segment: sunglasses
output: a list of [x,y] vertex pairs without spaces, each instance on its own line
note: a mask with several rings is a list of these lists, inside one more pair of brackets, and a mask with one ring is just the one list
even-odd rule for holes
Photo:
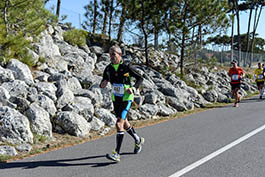
[[110,53],[111,56],[115,56],[116,54],[120,55],[120,53],[119,53],[115,51]]

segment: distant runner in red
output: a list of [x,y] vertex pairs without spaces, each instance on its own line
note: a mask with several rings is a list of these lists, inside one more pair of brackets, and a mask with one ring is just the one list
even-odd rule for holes
[[238,66],[237,67],[237,62],[234,60],[231,62],[232,66],[229,71],[228,74],[231,78],[231,82],[232,96],[234,97],[235,101],[234,107],[238,107],[238,103],[240,102],[240,95],[238,94],[238,90],[239,91],[241,86],[242,80],[241,80],[245,73],[244,73],[243,69]]

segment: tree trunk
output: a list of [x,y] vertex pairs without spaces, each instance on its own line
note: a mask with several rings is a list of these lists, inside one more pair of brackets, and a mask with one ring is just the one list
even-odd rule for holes
[[141,22],[141,28],[143,32],[144,36],[145,50],[146,65],[149,66],[148,51],[148,36],[145,29],[145,23],[144,19],[145,15],[144,2],[144,0],[141,0],[142,11]]
[[97,9],[97,5],[98,7],[97,2],[97,0],[94,0],[94,13],[93,26],[92,33],[95,33],[96,32],[97,20],[97,14],[98,16]]
[[233,4],[232,15],[232,22],[231,37],[231,58],[230,59],[232,63],[233,60],[234,52],[233,48],[234,50],[233,44],[234,46],[234,6]]
[[183,23],[182,37],[181,48],[180,58],[180,62],[181,76],[185,75],[184,74],[184,57],[185,43],[186,29],[185,31],[186,21],[186,17],[187,5],[185,0],[184,8],[183,21],[184,25]]
[[117,38],[118,42],[122,42],[123,38],[123,31],[126,19],[125,16],[126,18],[126,4],[124,3],[122,3],[122,12],[120,18],[120,24],[119,26]]
[[251,4],[251,7],[249,17],[248,26],[247,37],[246,52],[244,60],[244,65],[245,67],[248,60],[248,58],[249,54],[248,56],[249,48],[249,43],[250,29],[251,22],[253,9]]
[[191,43],[192,43],[193,51],[191,51],[192,58],[193,57],[196,61],[197,57],[196,55],[197,51],[197,44],[195,40],[194,41],[195,36],[194,38],[195,34],[195,27],[192,28],[192,32]]
[[240,32],[240,16],[239,11],[238,2],[239,1],[235,0],[235,5],[237,20],[237,26],[238,40],[238,66],[240,66],[241,58],[241,47]]
[[157,29],[155,26],[154,35],[154,48],[157,49],[158,49],[158,40],[159,34],[158,36],[159,31],[155,29]]
[[104,12],[103,25],[102,30],[102,34],[106,34],[107,28],[107,22],[109,14],[109,7],[110,9],[109,4],[108,2],[110,1],[106,0],[108,1],[103,1],[103,4],[102,4],[104,7],[103,6]]
[[102,30],[102,34],[106,34],[107,26],[108,13],[107,8],[104,13],[103,26]]
[[59,19],[60,12],[61,0],[57,0],[57,7],[56,11],[56,15]]
[[110,1],[110,6],[109,19],[109,41],[111,41],[111,33],[112,27],[111,29],[112,23],[112,17],[114,8],[113,7],[113,0]]
[[[258,18],[256,21],[256,14],[255,15],[254,27],[253,31],[253,35],[251,43],[251,61],[250,59],[251,62],[249,67],[251,67],[253,59],[253,54],[254,44],[256,31],[259,21],[262,10],[262,6],[261,4],[260,9],[258,16]],[[256,12],[257,13],[259,6],[258,7],[257,5]]]
[[[198,28],[198,35],[197,40],[198,38],[197,42],[199,46],[199,51],[201,54],[202,46],[202,25],[199,25]],[[199,42],[198,43],[198,41],[199,41]],[[196,57],[197,57],[197,56],[196,55]]]
[[[168,25],[167,23],[167,27],[166,30],[167,28],[168,37],[168,41],[167,45],[169,45],[167,47],[169,51],[173,51],[172,42],[171,33],[172,35],[172,33],[169,28],[170,24],[170,21]],[[169,10],[168,17],[166,18],[172,19],[172,12],[170,8]]]
[[171,39],[172,41],[171,33],[169,32],[168,36],[169,42],[168,43],[168,47],[169,51],[173,51],[172,43]]
[[7,13],[9,0],[7,0],[5,1],[4,14],[4,20],[7,36],[9,33],[9,26],[7,17]]

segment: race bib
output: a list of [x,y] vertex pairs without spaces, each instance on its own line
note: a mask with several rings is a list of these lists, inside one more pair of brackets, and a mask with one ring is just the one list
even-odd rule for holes
[[115,97],[116,96],[123,97],[124,93],[124,85],[122,84],[114,84],[116,83],[112,84],[112,95],[113,93]]
[[239,75],[237,74],[233,74],[232,76],[232,80],[235,81],[239,80]]
[[263,79],[263,75],[261,74],[259,75],[258,76],[258,80],[262,80]]

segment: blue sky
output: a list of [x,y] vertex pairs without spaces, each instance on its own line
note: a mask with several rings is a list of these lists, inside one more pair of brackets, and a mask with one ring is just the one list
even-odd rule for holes
[[[80,22],[84,21],[85,19],[84,15],[85,11],[83,7],[88,4],[89,4],[90,0],[61,0],[61,9],[60,14],[62,15],[66,15],[68,16],[66,20],[63,22],[71,22],[76,28],[80,28]],[[265,8],[264,8],[261,15],[260,20],[258,27],[257,32],[259,35],[260,38],[261,36],[264,40],[265,38]],[[248,13],[244,12],[241,12],[241,19],[240,17],[241,25],[241,30],[240,28],[241,33],[246,33],[247,31],[248,17]],[[46,6],[49,10],[51,6],[57,7],[56,6],[57,0],[49,0],[51,1]],[[228,34],[229,36],[231,32],[228,32]],[[235,29],[236,31],[236,27],[235,25]]]

